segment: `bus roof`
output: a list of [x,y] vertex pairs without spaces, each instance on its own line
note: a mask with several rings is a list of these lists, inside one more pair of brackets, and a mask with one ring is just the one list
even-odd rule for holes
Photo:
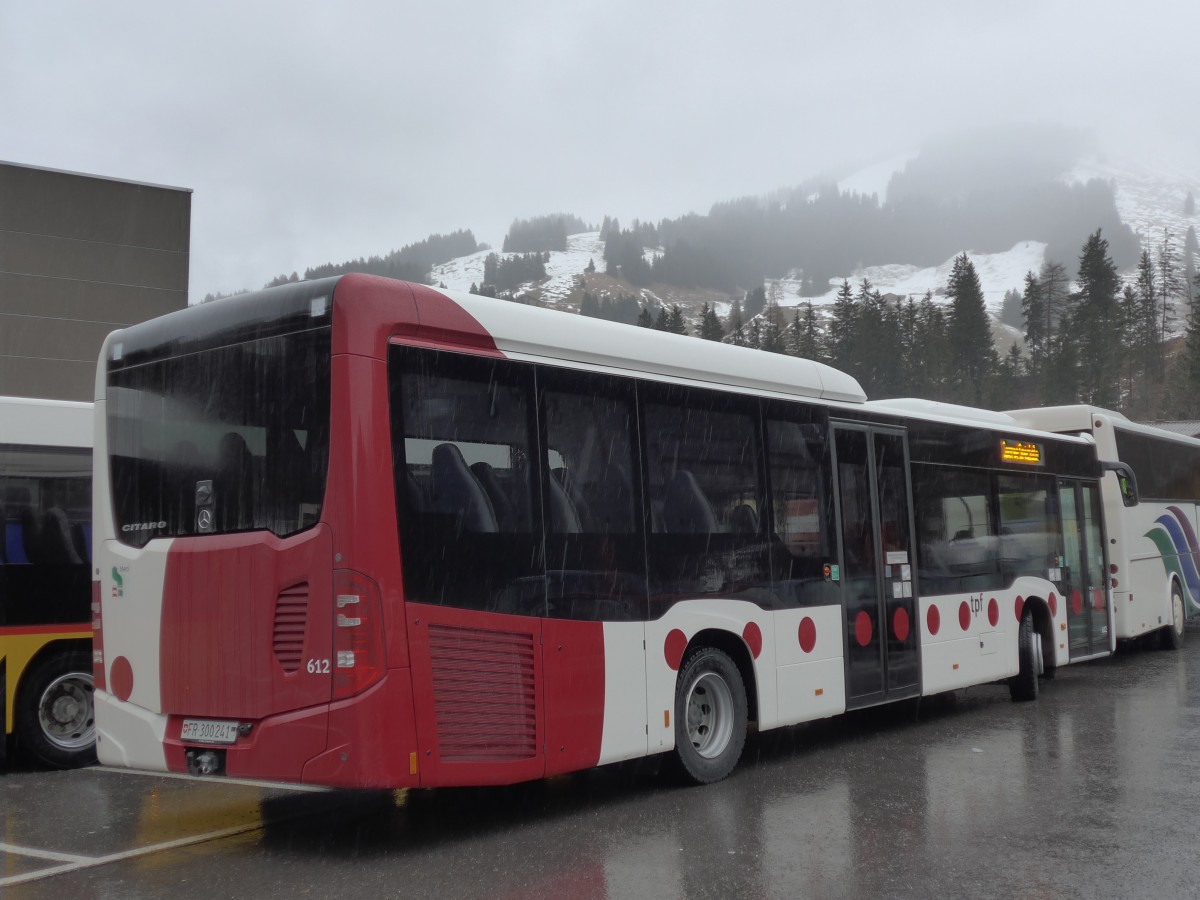
[[467,293],[439,291],[478,320],[495,342],[496,347],[508,358],[568,362],[604,370],[640,373],[774,393],[859,404],[867,400],[856,379],[824,363],[642,328]]
[[0,396],[0,444],[32,445],[58,447],[92,447],[92,403],[83,402]]
[[1164,440],[1186,444],[1197,445],[1200,441],[1188,435],[1151,425],[1135,422],[1118,412],[1094,406],[1080,404],[1053,407],[1012,410],[1008,413],[1020,424],[1028,427],[1061,433],[1092,433],[1097,417],[1110,421],[1112,426],[1124,431],[1138,433]]

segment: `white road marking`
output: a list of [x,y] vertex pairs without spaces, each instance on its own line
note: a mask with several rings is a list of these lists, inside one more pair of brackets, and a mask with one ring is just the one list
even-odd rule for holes
[[[60,864],[29,872],[0,878],[0,889],[161,852],[233,836],[261,829],[270,824],[315,814],[315,812],[273,819],[264,819],[249,823],[101,856],[92,856],[63,853],[0,842],[0,853],[46,860]],[[194,776],[182,774],[97,766],[86,771],[203,782],[226,785],[234,785],[282,791],[323,793],[332,790],[323,786],[301,785],[213,776]]]
[[[191,836],[99,857],[75,857],[68,864],[28,873],[0,878],[0,888],[36,881],[67,873],[114,863],[155,853],[223,838],[261,829],[267,822],[256,822]],[[0,848],[16,854],[51,858],[47,852],[15,847],[7,844],[0,844]],[[64,854],[54,854],[60,858],[71,858]]]
[[18,846],[4,842],[0,842],[0,852],[12,853],[18,855],[29,856],[67,863],[84,863],[90,861],[92,857],[75,854],[69,854],[46,850]]

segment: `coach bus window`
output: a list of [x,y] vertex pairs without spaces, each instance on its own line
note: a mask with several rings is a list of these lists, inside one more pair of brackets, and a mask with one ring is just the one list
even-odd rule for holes
[[773,578],[778,604],[783,607],[826,605],[840,603],[835,583],[825,580],[822,567],[835,556],[831,543],[833,506],[830,502],[830,467],[824,423],[768,418],[766,424],[772,500],[770,529]]
[[526,615],[543,615],[545,607],[545,578],[542,564],[537,479],[531,476],[532,368],[526,365],[481,359],[450,353],[393,346],[390,359],[391,397],[398,519],[407,598],[413,601]]
[[1138,492],[1142,499],[1200,502],[1200,453],[1193,446],[1181,442],[1119,429],[1114,429],[1119,460],[1129,465],[1136,475]]
[[717,392],[647,386],[644,423],[652,532],[646,541],[653,616],[661,614],[677,598],[707,593],[737,596],[766,605],[773,603],[769,589],[769,550],[766,538],[756,410],[741,399]]
[[0,590],[0,625],[14,626],[76,622],[88,619],[90,573],[87,566],[91,555],[91,453],[87,450],[6,446],[0,445]]
[[996,589],[1001,586],[998,537],[992,514],[990,473],[980,470],[934,465],[913,465],[913,488],[919,542],[918,569],[921,594],[931,595]]
[[632,384],[605,376],[542,368],[537,372],[546,439],[545,528],[547,571],[548,615],[554,617],[599,620],[640,620],[646,617],[645,545],[640,525],[640,479],[632,456],[635,415]]
[[[140,547],[153,538],[266,529],[282,538],[317,523],[324,493],[329,441],[329,329],[322,328],[204,350],[184,356],[117,368],[108,373],[108,440],[118,536],[122,542]],[[197,526],[203,496],[212,515],[204,528]]]
[[1054,478],[1045,476],[999,475],[998,480],[1000,527],[999,531],[1000,563],[1005,584],[1011,584],[1014,579],[1023,576],[1046,577],[1048,569],[1054,566],[1060,540]]

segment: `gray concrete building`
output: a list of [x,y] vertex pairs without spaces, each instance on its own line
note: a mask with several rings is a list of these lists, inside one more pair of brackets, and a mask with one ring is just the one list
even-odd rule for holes
[[91,401],[98,353],[103,339],[110,331],[186,307],[189,270],[191,190],[0,162],[0,395]]

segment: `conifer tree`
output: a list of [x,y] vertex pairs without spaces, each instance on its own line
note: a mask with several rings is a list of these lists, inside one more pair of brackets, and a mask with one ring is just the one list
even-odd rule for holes
[[665,332],[669,331],[669,315],[666,307],[660,306],[658,314],[653,325],[654,330]]
[[1108,241],[1101,236],[1101,230],[1097,229],[1086,241],[1081,252],[1077,282],[1079,288],[1071,319],[1071,335],[1077,352],[1080,398],[1084,402],[1113,409],[1119,402],[1119,371],[1121,322],[1117,294],[1120,286],[1117,268],[1108,254]]
[[984,303],[981,285],[974,266],[964,251],[955,261],[947,288],[947,294],[951,301],[948,332],[952,369],[958,381],[955,392],[961,402],[977,406],[983,405],[987,399],[987,381],[998,363],[991,336],[990,323]]
[[636,324],[641,327],[651,328],[655,328],[655,322],[649,308],[649,304],[644,304],[641,309]]
[[1049,336],[1047,332],[1048,324],[1045,306],[1044,292],[1038,278],[1031,270],[1025,274],[1024,291],[1022,297],[1022,309],[1027,346],[1030,358],[1029,368],[1036,379],[1040,375],[1047,350]]
[[766,291],[765,286],[761,284],[753,290],[746,293],[744,304],[744,313],[749,320],[763,312],[766,306]]
[[848,280],[844,280],[835,298],[832,318],[829,329],[828,344],[828,355],[833,365],[845,371],[853,364],[854,348],[853,348],[857,314],[853,291]]
[[728,323],[728,329],[730,336],[730,342],[737,346],[748,346],[748,341],[744,327],[742,309],[739,299],[734,299],[732,303]]
[[1200,418],[1200,298],[1200,275],[1197,275],[1192,286],[1193,300],[1189,307],[1184,344],[1179,362],[1180,399],[1175,413],[1180,417],[1190,419]]
[[665,330],[671,333],[682,335],[687,335],[688,333],[683,317],[681,309],[678,304],[673,304],[667,317]]
[[714,309],[705,301],[702,311],[699,336],[703,339],[713,341],[721,341],[724,335],[723,329]]
[[1173,243],[1169,229],[1164,229],[1164,236],[1157,262],[1159,303],[1161,312],[1159,341],[1165,343],[1170,329],[1175,323],[1177,317],[1175,313],[1175,302],[1180,293],[1181,283],[1178,266],[1178,256]]

